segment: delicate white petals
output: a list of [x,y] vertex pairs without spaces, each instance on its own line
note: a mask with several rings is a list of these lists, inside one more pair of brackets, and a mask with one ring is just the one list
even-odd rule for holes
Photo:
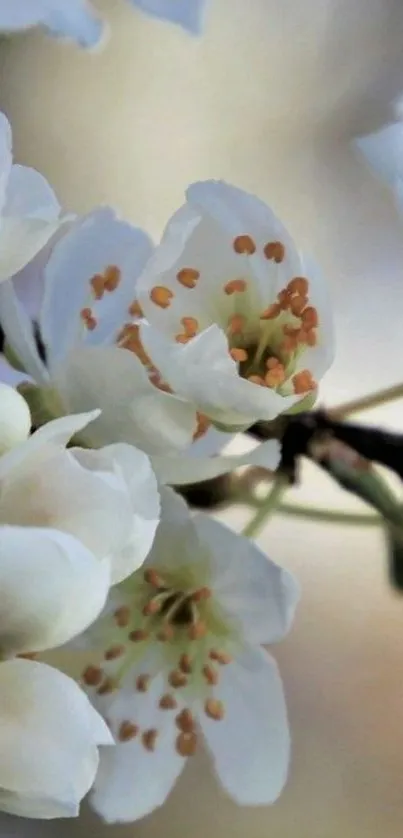
[[139,360],[130,351],[113,347],[84,348],[74,353],[54,371],[55,381],[68,411],[80,411],[100,407],[102,412],[96,423],[89,426],[86,437],[92,445],[100,445],[122,441],[135,445],[151,454],[169,454],[185,448],[190,444],[196,425],[196,414],[193,406],[162,391],[153,386]]
[[106,725],[91,706],[86,696],[72,679],[45,664],[22,660],[3,662],[0,667],[0,722],[1,736],[0,785],[0,809],[26,817],[47,818],[74,816],[78,814],[79,803],[92,785],[98,766],[98,746],[112,744],[112,739]]
[[[32,323],[28,314],[19,300],[11,281],[0,282],[0,323],[9,344],[26,373],[41,384],[47,384],[49,380],[49,375],[45,365],[41,358],[37,347]],[[1,241],[1,225],[0,227],[0,243]]]
[[0,381],[13,387],[16,387],[23,382],[27,382],[30,378],[27,374],[20,372],[12,367],[8,362],[5,357],[6,356],[0,354]]
[[192,448],[188,455],[182,453],[180,457],[153,456],[152,461],[154,469],[161,483],[170,484],[179,486],[211,479],[245,465],[258,465],[274,471],[278,466],[280,459],[280,447],[277,440],[270,440],[265,442],[243,455],[228,455],[208,457],[198,456],[192,456]]
[[31,427],[31,417],[28,405],[24,398],[13,388],[0,382],[0,454],[1,454],[27,439],[29,435]]
[[130,0],[131,3],[143,11],[162,20],[169,21],[178,24],[191,33],[197,35],[201,33],[205,0]]
[[285,703],[281,681],[275,662],[264,650],[250,648],[233,663],[222,669],[215,696],[224,703],[224,718],[218,722],[200,713],[200,723],[213,758],[214,765],[222,785],[233,799],[241,805],[266,805],[276,801],[287,779],[290,750],[290,741]]
[[84,47],[91,47],[98,43],[101,37],[103,29],[102,24],[87,0],[11,0],[0,0],[0,30],[11,32],[30,28],[41,24],[47,27],[55,36],[64,36],[72,39]]
[[283,638],[290,630],[299,596],[299,588],[295,579],[290,573],[273,562],[250,540],[238,534],[211,518],[204,515],[198,515],[193,519],[201,542],[208,548],[212,556],[212,571],[214,592],[226,610],[241,628],[242,636],[252,644],[266,644],[275,642]]
[[356,147],[364,156],[369,164],[378,175],[391,187],[396,187],[397,180],[403,176],[403,122],[397,122],[387,126],[372,134],[358,138],[355,142]]
[[18,217],[28,216],[33,219],[52,222],[59,218],[61,207],[53,190],[43,175],[32,168],[14,164],[11,170],[7,185],[5,204],[3,208],[3,216]]
[[[0,212],[2,211],[5,200],[6,190],[8,180],[12,164],[12,135],[10,123],[5,115],[0,112]],[[7,2],[7,0],[3,0],[3,2]]]
[[[175,748],[175,742],[178,732],[175,726],[172,713],[160,710],[158,704],[165,689],[163,677],[159,676],[153,678],[147,693],[138,693],[133,689],[132,682],[135,673],[130,673],[130,686],[121,690],[108,703],[107,714],[114,731],[118,732],[120,723],[124,721],[130,721],[138,725],[140,730],[138,735],[130,741],[117,744],[114,749],[105,749],[102,753],[99,769],[91,796],[92,807],[109,823],[133,821],[143,817],[162,805],[173,787],[185,764],[185,759],[178,754]],[[142,742],[141,733],[149,730],[157,730],[155,747],[153,751],[147,750]]]
[[[97,345],[114,340],[124,323],[131,320],[129,308],[136,295],[136,280],[152,251],[152,243],[144,231],[116,218],[114,211],[103,206],[76,223],[54,248],[45,270],[45,290],[40,324],[42,336],[47,348],[50,367],[59,362],[80,342]],[[91,281],[96,275],[100,279],[111,266],[116,272],[116,286],[95,296]],[[85,329],[80,312],[89,306],[97,324],[93,331]]]
[[197,532],[187,504],[175,491],[167,487],[162,487],[160,491],[161,503],[160,523],[157,530],[153,545],[148,557],[146,564],[152,566],[159,565],[166,566],[170,564],[174,565],[178,563],[192,562],[200,560],[200,545]]
[[13,654],[47,649],[63,644],[82,631],[93,622],[103,608],[110,586],[110,570],[108,561],[100,561],[80,542],[70,535],[51,528],[8,526],[0,526],[0,586],[2,593],[2,606],[0,616],[0,647],[3,654]]

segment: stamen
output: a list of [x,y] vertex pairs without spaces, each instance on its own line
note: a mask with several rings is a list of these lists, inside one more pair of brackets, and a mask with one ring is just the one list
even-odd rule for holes
[[238,363],[246,362],[248,358],[248,354],[246,350],[242,348],[237,348],[235,347],[230,350],[230,354],[234,361]]
[[256,252],[256,245],[254,241],[250,235],[238,235],[233,241],[233,247],[234,251],[238,254],[242,254],[251,255]]
[[224,291],[226,295],[232,295],[235,293],[241,293],[245,291],[247,287],[247,282],[243,279],[235,279],[228,281],[224,287]]
[[277,297],[279,306],[282,310],[286,310],[290,307],[292,296],[287,289],[283,289],[278,293]]
[[299,295],[306,296],[308,295],[309,287],[309,283],[307,279],[303,277],[295,277],[288,283],[287,288],[290,293],[293,294],[295,293]]
[[266,361],[266,366],[268,370],[274,369],[279,366],[280,363],[278,359],[274,356],[270,356]]
[[143,732],[142,737],[142,743],[145,749],[151,752],[155,751],[156,743],[158,735],[158,731],[155,729],[150,729]]
[[120,742],[126,742],[131,740],[136,737],[139,731],[139,726],[127,720],[125,720],[120,724],[117,737]]
[[318,326],[318,314],[316,308],[309,306],[302,313],[301,317],[303,325],[307,330]]
[[265,257],[269,260],[273,260],[277,263],[281,263],[284,259],[285,253],[285,248],[283,244],[279,241],[273,241],[275,242],[270,242],[265,245],[263,250]]
[[185,333],[192,338],[196,335],[199,328],[199,324],[196,318],[188,316],[181,318],[181,324],[183,325]]
[[110,647],[105,651],[104,656],[105,660],[113,660],[119,657],[125,653],[125,646],[121,644],[119,645],[115,645]]
[[169,693],[165,693],[160,699],[159,704],[160,709],[167,710],[172,710],[177,709],[177,702],[174,696]]
[[225,714],[224,707],[223,703],[218,699],[208,698],[204,705],[204,709],[207,716],[213,720],[222,720]]
[[265,382],[266,386],[270,388],[274,388],[280,385],[285,381],[286,377],[285,371],[283,367],[280,365],[274,369],[268,371],[265,377]]
[[151,681],[151,676],[148,674],[140,674],[136,679],[136,691],[143,693],[147,692]]
[[129,624],[131,615],[130,608],[126,606],[122,606],[116,610],[113,615],[116,622],[119,627],[125,627]]
[[179,670],[174,670],[169,673],[168,677],[168,681],[170,685],[174,688],[179,688],[184,687],[188,684],[188,680],[185,674]]
[[162,286],[154,286],[151,290],[149,295],[152,302],[160,308],[165,309],[169,307],[172,299],[174,295],[170,289],[166,287]]
[[203,586],[192,593],[190,598],[193,602],[197,603],[210,598],[212,596],[212,592],[210,588],[206,586]]
[[264,310],[260,317],[261,320],[266,320],[275,319],[279,315],[281,311],[281,307],[277,302],[268,306],[268,308]]
[[177,273],[176,277],[179,283],[185,287],[190,289],[194,289],[200,276],[199,271],[193,268],[183,268]]
[[219,679],[219,675],[217,670],[209,664],[205,664],[202,669],[202,672],[205,679],[208,684],[213,686],[217,684]]
[[207,628],[205,624],[202,620],[197,620],[189,627],[188,631],[188,635],[191,640],[196,640],[200,639],[205,636],[207,632]]
[[295,394],[303,394],[312,390],[316,388],[316,383],[314,380],[310,371],[306,369],[301,371],[292,377],[292,380]]
[[306,333],[306,343],[310,346],[315,346],[317,343],[317,336],[315,331],[312,327],[312,329],[309,329]]
[[307,297],[303,296],[296,296],[291,299],[290,306],[291,311],[293,315],[299,317],[304,309],[307,303]]
[[104,286],[105,290],[109,292],[113,292],[118,286],[120,282],[121,278],[121,272],[119,268],[115,265],[110,265],[105,269],[104,276]]
[[98,666],[88,665],[83,671],[81,676],[84,683],[88,686],[96,687],[100,685],[103,679],[104,675],[103,670]]
[[143,311],[141,306],[139,302],[135,298],[128,308],[128,312],[131,316],[136,317],[143,317]]
[[91,308],[85,307],[80,311],[81,318],[84,324],[89,331],[93,331],[96,327],[98,322],[94,316]]
[[115,679],[111,677],[106,677],[103,682],[97,690],[97,695],[104,695],[112,693],[116,689],[118,685]]
[[232,657],[228,652],[212,649],[211,649],[209,653],[210,659],[217,662],[221,665],[226,665],[232,662]]
[[197,426],[195,431],[193,435],[193,442],[200,438],[204,436],[211,425],[211,421],[203,413],[197,412],[196,416],[197,422]]
[[237,334],[242,334],[244,329],[246,320],[244,316],[239,314],[234,314],[229,318],[227,330],[230,335],[233,336]]
[[185,674],[191,674],[193,670],[192,660],[189,654],[183,653],[179,659],[179,669]]
[[197,747],[197,736],[195,732],[187,733],[181,732],[178,736],[176,740],[176,750],[180,756],[185,758],[194,755],[196,751]]
[[131,631],[128,636],[129,640],[133,642],[141,642],[147,640],[149,637],[149,633],[143,629],[138,629]]
[[152,616],[156,614],[161,610],[162,604],[161,600],[156,597],[148,601],[143,607],[142,612],[144,616]]
[[157,639],[163,642],[169,642],[173,640],[174,636],[174,630],[172,624],[167,624],[161,628],[161,629],[157,634]]
[[139,324],[127,323],[126,322],[117,336],[116,341],[118,346],[132,352],[137,356],[143,365],[147,366],[151,364],[150,358],[144,348],[140,335],[140,328]]
[[143,577],[145,581],[149,584],[158,589],[164,587],[164,583],[159,573],[153,568],[149,568],[144,571]]
[[257,375],[251,375],[247,377],[247,380],[254,384],[256,384],[260,386],[265,386],[265,381],[261,376]]
[[194,730],[195,726],[195,721],[191,712],[188,708],[184,708],[175,718],[175,722],[178,729],[184,733],[190,733]]
[[95,299],[98,300],[102,299],[104,292],[104,279],[103,275],[99,274],[95,274],[90,280],[90,284],[92,288],[94,295]]

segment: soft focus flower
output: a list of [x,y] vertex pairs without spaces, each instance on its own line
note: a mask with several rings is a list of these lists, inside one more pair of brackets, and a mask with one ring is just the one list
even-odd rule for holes
[[280,640],[290,628],[298,595],[296,583],[290,574],[273,563],[251,542],[209,518],[200,515],[192,519],[184,502],[167,488],[163,491],[162,520],[150,555],[142,570],[115,589],[104,614],[85,635],[87,645],[104,653],[102,664],[89,663],[81,677],[97,708],[107,720],[118,744],[112,751],[103,751],[92,797],[93,807],[108,821],[129,821],[142,817],[164,802],[189,756],[193,755],[203,735],[221,783],[233,799],[242,804],[267,804],[277,799],[286,779],[289,760],[289,733],[282,687],[275,661],[259,645]]
[[205,0],[130,0],[131,3],[143,11],[162,20],[169,21],[178,24],[188,31],[193,34],[200,34],[202,26],[202,22]]
[[400,121],[386,126],[372,134],[358,138],[355,142],[356,147],[364,156],[376,174],[380,176],[394,190],[396,198],[401,210],[403,209],[403,122]]
[[12,276],[31,260],[47,242],[61,224],[60,213],[61,209],[53,191],[43,176],[34,169],[12,163],[11,143],[12,139],[10,125],[5,115],[0,112],[0,282]]
[[287,232],[266,205],[255,197],[224,183],[211,181],[192,185],[187,191],[187,203],[170,219],[160,244],[139,281],[139,303],[147,321],[139,328],[143,349],[161,379],[175,394],[193,402],[200,415],[225,430],[247,427],[257,420],[272,420],[309,397],[313,400],[319,380],[332,362],[333,339],[330,307],[324,282],[302,260]]
[[28,438],[31,427],[31,420],[30,411],[27,402],[13,387],[0,383],[0,454],[1,454]]
[[[130,442],[150,454],[160,479],[180,483],[211,477],[244,462],[246,458],[214,457],[228,438],[215,432],[202,440],[203,448],[192,445],[192,440],[207,431],[193,404],[167,391],[157,371],[150,366],[139,336],[139,306],[136,296],[136,280],[154,251],[152,243],[144,232],[116,218],[111,209],[100,208],[73,226],[54,246],[41,275],[33,263],[11,282],[0,285],[0,319],[9,346],[28,375],[43,388],[56,391],[59,413],[79,412],[101,408],[101,416],[84,430],[83,436],[90,445],[101,445],[118,441]],[[278,446],[274,441],[260,446],[258,463],[275,468],[278,460]],[[36,286],[37,298],[27,290]]]
[[91,47],[98,43],[102,35],[103,27],[91,4],[85,0],[0,0],[0,31],[11,32],[28,29],[39,25],[45,26],[52,35],[68,37],[84,47]]

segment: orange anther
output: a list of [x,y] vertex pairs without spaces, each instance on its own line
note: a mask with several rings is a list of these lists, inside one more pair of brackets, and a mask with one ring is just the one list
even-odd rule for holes
[[121,722],[118,732],[118,740],[121,742],[126,742],[131,740],[136,737],[139,731],[139,726],[127,720]]
[[191,712],[188,708],[184,708],[175,718],[175,722],[178,729],[185,733],[189,733],[193,731],[195,726],[195,722],[193,716]]
[[274,369],[279,366],[280,362],[275,356],[271,356],[266,359],[266,366],[268,370]]
[[178,736],[175,743],[176,749],[179,755],[185,758],[192,756],[195,754],[197,747],[197,734],[193,731],[189,733],[185,733],[181,732]]
[[169,693],[165,693],[160,699],[159,704],[160,709],[169,710],[173,710],[177,708],[177,702],[174,696]]
[[188,684],[188,680],[185,674],[179,670],[174,670],[169,673],[168,677],[168,681],[170,685],[174,688],[179,688],[184,687]]
[[275,303],[268,306],[268,308],[264,310],[260,317],[261,320],[266,320],[275,319],[279,315],[281,311],[281,307],[279,303]]
[[163,309],[168,308],[172,299],[174,295],[170,289],[164,286],[154,286],[151,290],[149,295],[152,302],[156,305]]
[[280,365],[273,369],[268,371],[265,377],[265,382],[268,387],[276,387],[283,383],[285,379],[285,375],[284,368]]
[[199,324],[196,318],[187,316],[180,319],[182,320],[180,321],[184,328],[184,331],[188,336],[193,337],[196,335],[199,327]]
[[192,601],[197,603],[210,598],[212,594],[211,588],[207,586],[203,586],[192,593],[191,597]]
[[230,295],[243,292],[246,290],[247,284],[244,279],[233,279],[226,283],[224,290],[225,294]]
[[204,707],[205,712],[208,717],[214,720],[222,720],[224,717],[224,706],[222,702],[217,699],[210,698],[206,700]]
[[273,260],[277,263],[281,263],[284,259],[285,253],[285,248],[283,244],[279,241],[274,241],[266,244],[264,248],[264,254],[268,260]]
[[176,277],[179,283],[185,287],[191,289],[195,287],[200,276],[199,271],[193,268],[183,268],[177,273]]
[[302,394],[310,391],[316,388],[316,384],[312,377],[312,375],[310,371],[306,369],[301,371],[293,376],[292,379],[295,394]]
[[157,729],[150,729],[143,732],[142,737],[142,742],[145,749],[151,752],[155,750],[158,733]]
[[153,587],[160,588],[164,586],[163,580],[159,573],[153,568],[147,568],[144,572],[143,576],[145,581]]
[[147,692],[151,681],[151,676],[148,674],[140,674],[136,679],[136,687],[137,691],[143,693]]
[[230,654],[224,651],[216,650],[211,648],[209,655],[210,659],[215,661],[222,665],[226,665],[232,662],[232,658]]
[[143,606],[142,612],[144,616],[151,616],[156,614],[160,611],[161,607],[161,602],[156,599],[151,599]]
[[230,350],[230,354],[234,361],[238,363],[242,363],[248,359],[248,353],[244,349],[234,347],[236,348],[234,348]]
[[125,646],[121,644],[117,644],[110,647],[105,651],[104,656],[105,660],[113,660],[121,656],[125,653]]
[[291,299],[290,304],[290,308],[293,315],[299,317],[303,311],[306,305],[307,301],[307,297],[303,296],[296,296]]
[[97,325],[97,321],[93,314],[91,308],[85,307],[80,311],[81,318],[85,325],[88,330],[91,331],[95,329]]
[[132,631],[131,631],[128,636],[129,640],[133,642],[141,642],[147,640],[149,637],[149,633],[146,631],[142,629],[136,629]]
[[207,631],[207,628],[204,622],[199,620],[190,625],[188,631],[188,635],[191,640],[197,640],[205,636]]
[[209,664],[205,664],[202,669],[203,675],[207,683],[212,686],[216,685],[218,683],[219,677],[218,671],[212,666]]
[[238,254],[244,254],[251,255],[256,252],[256,247],[255,243],[252,238],[248,235],[239,235],[234,239],[233,243],[233,247],[234,251]]
[[249,375],[247,379],[250,383],[256,384],[260,386],[265,386],[265,382],[264,378],[258,375]]
[[301,316],[303,325],[307,330],[318,326],[318,314],[316,308],[309,306],[303,311]]
[[90,280],[90,284],[92,288],[96,300],[102,299],[104,292],[104,279],[103,275],[99,274],[95,274]]
[[136,317],[143,317],[143,311],[139,302],[135,299],[130,305],[128,309],[128,312],[131,316]]
[[122,606],[116,610],[113,615],[116,622],[119,627],[125,627],[129,624],[130,620],[131,612],[129,607],[125,606]]
[[288,291],[293,294],[297,294],[303,296],[307,296],[309,289],[309,284],[308,280],[304,277],[295,277],[288,283],[287,287]]
[[81,677],[84,683],[88,686],[99,686],[103,680],[104,674],[102,670],[99,666],[88,665],[84,670]]
[[229,318],[228,322],[228,326],[227,330],[230,335],[233,336],[237,334],[242,334],[245,324],[245,316],[238,314],[234,314]]
[[110,265],[105,269],[104,276],[104,287],[106,291],[111,292],[115,290],[118,286],[120,282],[121,278],[121,272],[118,266],[114,265]]
[[193,669],[192,660],[189,654],[184,653],[180,656],[179,663],[179,669],[185,674],[190,674]]

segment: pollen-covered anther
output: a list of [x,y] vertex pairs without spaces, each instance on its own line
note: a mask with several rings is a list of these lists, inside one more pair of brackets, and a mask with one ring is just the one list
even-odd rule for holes
[[113,692],[117,689],[118,685],[117,681],[111,677],[107,676],[98,688],[96,693],[99,695],[104,695],[109,694]]
[[281,311],[281,307],[279,303],[274,303],[270,305],[266,308],[260,316],[260,320],[267,320],[274,319],[278,317]]
[[173,710],[177,709],[177,701],[173,695],[169,693],[167,693],[160,697],[159,708],[163,710]]
[[173,640],[175,634],[173,626],[168,623],[162,627],[157,633],[157,639],[162,642],[169,642]]
[[151,681],[151,676],[148,674],[140,674],[136,679],[135,683],[137,691],[143,693],[147,692]]
[[189,733],[182,732],[177,736],[175,745],[177,753],[184,758],[192,756],[195,754],[197,747],[197,734],[193,731]]
[[191,658],[189,654],[183,653],[179,659],[179,668],[183,673],[187,675],[192,673],[193,669],[193,663]]
[[234,239],[232,244],[234,251],[238,254],[242,254],[251,255],[256,252],[256,245],[254,241],[251,236],[247,234],[243,234],[238,236]]
[[147,568],[144,572],[143,576],[145,581],[152,586],[158,589],[164,587],[164,583],[162,578],[158,572],[153,568]]
[[121,278],[121,272],[118,266],[114,265],[108,265],[104,272],[104,287],[107,292],[113,292],[118,286],[120,282]]
[[248,354],[246,350],[242,348],[237,348],[235,347],[230,350],[230,355],[235,362],[240,363],[247,361],[248,357]]
[[89,331],[93,331],[96,327],[98,322],[94,315],[90,307],[84,307],[80,313],[81,318],[84,324]]
[[203,586],[191,593],[191,600],[196,603],[197,603],[210,598],[212,595],[212,589],[207,586]]
[[131,615],[130,608],[126,606],[122,606],[115,610],[113,616],[115,621],[119,627],[127,627],[129,624]]
[[172,299],[174,295],[171,290],[167,287],[163,286],[154,286],[151,290],[149,295],[152,302],[160,308],[165,309],[169,307]]
[[130,632],[128,636],[129,640],[133,642],[141,642],[147,640],[149,637],[149,633],[143,629],[135,629]]
[[209,418],[203,414],[198,411],[196,415],[197,423],[196,429],[193,434],[193,441],[197,440],[204,436],[211,425],[211,422]]
[[144,616],[152,616],[156,614],[161,610],[162,604],[158,599],[155,598],[148,601],[143,607],[142,612]]
[[265,376],[265,382],[268,387],[275,387],[281,385],[285,381],[286,377],[285,369],[283,365],[278,359],[274,357],[267,358],[266,365],[268,371]]
[[215,720],[221,720],[224,718],[225,712],[223,703],[219,699],[209,698],[205,701],[204,710],[206,714],[210,719]]
[[194,730],[195,726],[195,720],[189,708],[183,708],[181,712],[175,717],[175,723],[179,730],[185,733],[190,733]]
[[209,656],[211,660],[215,661],[221,665],[227,665],[232,662],[232,656],[228,653],[224,651],[214,649],[210,649]]
[[151,752],[154,751],[157,743],[158,733],[157,729],[148,729],[142,733],[142,743],[145,749]]
[[252,374],[247,377],[247,380],[251,383],[256,384],[260,386],[265,386],[265,382],[264,378],[256,374]]
[[103,670],[98,666],[92,665],[88,665],[83,671],[81,675],[82,681],[88,686],[96,687],[100,685],[103,679],[104,675]]
[[290,308],[293,296],[288,289],[283,289],[277,294],[277,299],[280,309],[285,311]]
[[188,335],[184,333],[180,333],[176,335],[175,336],[175,341],[178,343],[183,344],[187,344],[192,338]]
[[279,264],[284,260],[285,254],[285,248],[283,244],[279,241],[268,242],[264,247],[263,250],[265,256],[268,260],[272,260]]
[[90,283],[95,299],[98,300],[102,299],[105,290],[104,285],[104,276],[101,274],[95,274],[90,278]]
[[186,686],[188,682],[187,676],[183,672],[179,670],[174,670],[169,673],[168,677],[168,681],[171,687],[175,688],[180,688]]
[[315,331],[315,329],[311,328],[306,333],[304,329],[305,335],[305,342],[311,347],[316,345],[317,343],[317,335]]
[[197,319],[189,316],[184,316],[186,317],[181,318],[181,323],[184,329],[184,332],[190,337],[194,337],[197,333],[199,328],[199,324]]
[[203,621],[199,619],[190,625],[188,631],[188,635],[191,640],[196,640],[200,639],[206,635],[207,631],[206,625]]
[[135,738],[139,732],[139,726],[133,723],[128,720],[123,720],[119,727],[117,737],[120,742],[126,742],[131,740]]
[[143,311],[141,306],[138,300],[134,299],[128,308],[128,313],[133,317],[143,317]]
[[292,294],[296,294],[304,296],[307,296],[309,291],[309,281],[304,277],[298,277],[293,278],[287,285],[287,290]]
[[290,302],[290,309],[292,314],[297,317],[300,317],[307,304],[307,297],[303,296],[295,295],[297,296],[293,296]]
[[119,333],[116,340],[117,344],[120,348],[126,349],[136,355],[143,365],[147,366],[150,365],[151,361],[143,346],[140,336],[140,328],[138,324],[126,323]]
[[205,664],[202,669],[203,676],[207,683],[212,686],[217,685],[219,678],[219,673],[214,667],[209,664]]
[[243,293],[247,287],[247,282],[243,279],[239,278],[228,281],[224,287],[224,291],[226,295],[232,295],[235,293]]
[[112,660],[116,659],[121,656],[125,653],[125,646],[122,644],[117,644],[110,647],[104,652],[104,656],[105,660]]
[[188,267],[189,268],[183,268],[179,270],[176,276],[177,281],[182,285],[187,288],[194,289],[200,276],[200,272],[196,269]]
[[292,377],[292,381],[295,394],[303,394],[315,389],[316,389],[317,385],[312,376],[311,372],[307,369],[299,372]]
[[229,318],[228,323],[227,331],[230,336],[238,335],[242,335],[245,325],[246,321],[244,316],[240,314],[234,314]]
[[313,306],[309,306],[303,311],[301,317],[302,323],[304,328],[308,330],[317,327],[319,322],[317,310]]

